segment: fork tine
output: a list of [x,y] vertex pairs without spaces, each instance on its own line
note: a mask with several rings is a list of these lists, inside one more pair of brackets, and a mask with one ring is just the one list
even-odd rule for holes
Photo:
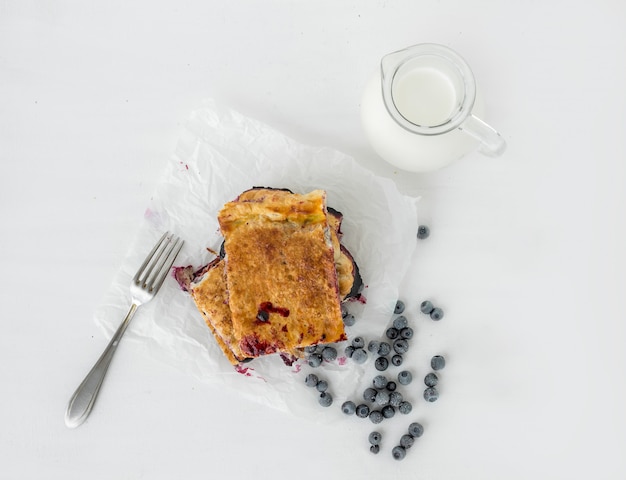
[[173,234],[172,236],[168,238],[168,241],[158,255],[151,264],[150,268],[145,277],[145,280],[143,285],[148,291],[152,292],[156,280],[160,277],[162,269],[168,259],[178,240]]
[[169,232],[165,232],[160,239],[155,245],[148,255],[146,257],[144,261],[133,278],[133,282],[136,284],[139,283],[139,279],[148,264],[152,259],[158,249],[162,246],[163,242],[169,234]]
[[158,273],[162,259],[166,258],[169,253],[168,247],[172,242],[173,235],[171,235],[167,232],[168,236],[162,243],[155,254],[150,258],[146,271],[141,275],[141,279],[138,285],[145,289],[147,286],[154,277],[153,272],[156,266],[156,272]]
[[152,285],[148,288],[155,293],[159,291],[178,254],[182,248],[184,241],[177,237],[176,240],[172,245],[166,257],[164,257],[162,263],[156,271],[155,276],[151,281]]

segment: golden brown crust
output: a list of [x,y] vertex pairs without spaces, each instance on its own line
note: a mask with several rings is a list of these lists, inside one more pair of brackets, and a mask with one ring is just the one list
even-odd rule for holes
[[227,203],[219,213],[218,220],[227,245],[230,234],[248,223],[262,224],[275,223],[293,223],[301,226],[322,224],[327,226],[325,202],[325,193],[321,190],[316,190],[304,195],[293,194],[285,190],[254,189],[243,193],[237,200]]
[[[226,282],[225,265],[223,260],[217,259],[208,265],[206,271],[200,279],[190,285],[189,290],[198,308],[203,315],[205,322],[215,337],[220,347],[230,362],[235,365],[239,363],[246,358],[233,334],[232,318],[228,301]],[[341,298],[345,298],[351,291],[354,280],[354,264],[352,260],[346,253],[345,249],[342,245],[340,258],[336,265]],[[297,349],[286,353],[297,356],[301,356],[301,350]],[[338,226],[335,222],[334,227]]]
[[318,190],[302,195],[278,190],[262,190],[251,193],[255,201],[243,195],[236,201],[226,204],[217,216],[225,241],[227,284],[234,336],[239,339],[239,346],[243,354],[251,357],[278,352],[292,352],[299,348],[323,342],[335,342],[345,339],[341,315],[334,252],[326,215],[325,192]]
[[[350,256],[339,243],[342,215],[331,208],[322,220],[319,209],[325,212],[324,192],[320,191],[294,197],[290,191],[256,188],[242,193],[235,202],[227,204],[254,203],[266,205],[248,205],[243,211],[248,224],[240,223],[237,216],[228,215],[220,216],[227,223],[225,231],[234,232],[234,245],[228,249],[228,256],[235,265],[235,288],[244,304],[236,310],[243,320],[234,325],[225,260],[218,258],[209,264],[189,289],[210,330],[229,361],[235,365],[248,358],[278,351],[293,356],[300,356],[304,346],[340,341],[345,339],[339,308],[337,288],[342,299],[350,293],[354,279],[354,264]],[[253,272],[252,277],[244,272]]]
[[225,267],[224,262],[220,259],[216,259],[208,265],[206,271],[201,278],[190,286],[190,292],[207,325],[214,335],[220,347],[230,362],[236,364],[245,358],[238,346],[238,342],[233,336],[231,316],[227,295]]

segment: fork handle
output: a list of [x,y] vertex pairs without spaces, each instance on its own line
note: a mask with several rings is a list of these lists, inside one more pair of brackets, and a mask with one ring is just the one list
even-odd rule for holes
[[89,415],[92,409],[108,369],[118,345],[136,310],[139,305],[133,302],[125,318],[116,331],[102,354],[70,399],[65,416],[65,422],[68,427],[73,428],[77,427],[82,424]]

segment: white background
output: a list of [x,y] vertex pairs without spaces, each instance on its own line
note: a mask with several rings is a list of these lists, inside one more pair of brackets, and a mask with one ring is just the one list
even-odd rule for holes
[[[626,215],[626,67],[626,8],[621,1],[315,1],[123,1],[93,2],[4,0],[0,4],[0,208],[1,217],[0,340],[0,478],[135,479],[198,478],[266,478],[569,479],[623,479],[626,475],[625,371]],[[131,245],[146,205],[189,113],[210,96],[305,143],[338,148],[380,175],[394,179],[402,192],[422,197],[420,215],[433,234],[421,244],[401,293],[414,314],[417,302],[429,297],[444,307],[446,316],[433,337],[450,358],[440,402],[416,408],[415,418],[423,419],[428,431],[402,463],[390,459],[391,437],[379,456],[368,453],[366,437],[372,426],[354,419],[331,426],[285,415],[199,381],[121,345],[92,416],[77,430],[67,430],[62,420],[68,398],[107,342],[93,321],[93,313]],[[487,120],[501,131],[510,148],[497,161],[474,154],[444,170],[424,175],[402,173],[375,157],[359,125],[359,103],[363,86],[384,54],[420,42],[439,42],[458,50],[471,64],[486,102]]]

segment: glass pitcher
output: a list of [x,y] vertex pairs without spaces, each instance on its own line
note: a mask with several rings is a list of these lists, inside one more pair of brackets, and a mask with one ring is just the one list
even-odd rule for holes
[[494,157],[502,155],[507,145],[499,133],[479,118],[483,113],[482,103],[477,96],[476,83],[470,67],[456,52],[442,45],[434,44],[419,44],[387,55],[381,59],[381,70],[370,79],[363,94],[361,106],[361,116],[363,127],[373,148],[384,160],[405,171],[424,172],[441,168],[477,148],[481,153]]

